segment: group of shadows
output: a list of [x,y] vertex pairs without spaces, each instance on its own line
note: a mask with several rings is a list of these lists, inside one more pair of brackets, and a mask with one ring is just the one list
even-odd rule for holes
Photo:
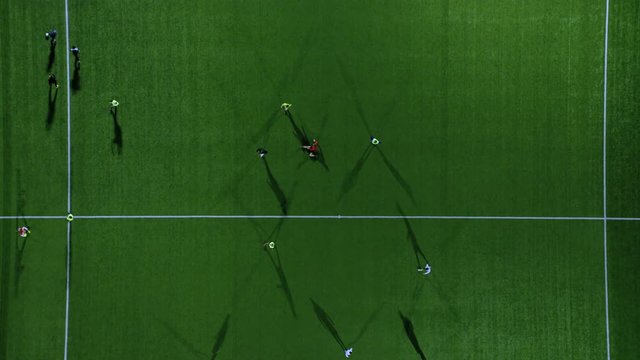
[[[377,151],[391,175],[411,200],[416,203],[411,187],[385,155],[380,146],[374,146],[369,143],[366,147],[354,166],[346,175],[341,186],[340,199],[354,188],[361,170],[373,151]],[[320,324],[334,339],[341,350],[346,351],[348,346],[353,346],[364,334],[383,307],[377,308],[365,322],[355,339],[347,345],[339,334],[334,322],[326,311],[315,300],[309,298],[312,308]],[[293,316],[297,318],[296,308],[277,247],[273,249],[264,249],[277,275],[287,303]],[[288,214],[289,201],[270,168],[266,157],[262,157],[268,178],[267,182],[274,194],[284,215]],[[415,234],[402,209],[398,205],[398,210],[404,218],[408,239],[415,255],[418,269],[422,262],[428,263],[427,259],[420,247]],[[424,360],[426,356],[420,346],[409,317],[399,311],[398,312],[405,334],[420,358]],[[110,112],[112,117],[114,137],[112,141],[112,153],[121,155],[123,147],[122,130],[118,120],[118,107],[112,107]],[[26,238],[18,238],[15,245],[16,252],[15,291],[18,294],[20,277],[25,268],[22,262],[27,242]],[[227,314],[216,335],[210,358],[215,359],[221,351],[229,326],[231,314]],[[284,111],[293,129],[293,133],[302,147],[310,145],[310,140],[303,128],[298,125],[290,111]],[[343,65],[339,62],[341,72],[352,93],[357,112],[369,135],[372,135],[355,92],[355,88],[347,75]],[[47,130],[53,126],[58,89],[49,85],[48,110],[46,121]],[[164,328],[179,342],[191,352],[200,356],[205,355],[167,323],[161,321]],[[76,55],[71,83],[71,88],[74,93],[81,89],[80,72],[80,63]],[[51,70],[55,61],[56,42],[51,42],[47,66],[47,73]],[[264,133],[274,126],[279,111],[275,111],[259,132]],[[286,217],[282,218],[275,228],[268,234],[266,243],[274,241]],[[314,159],[329,171],[324,154],[321,148]],[[18,214],[22,213],[24,202],[18,199]],[[20,219],[27,226],[25,218]]]
[[[113,120],[113,132],[114,136],[112,140],[112,147],[111,149],[113,154],[122,154],[123,144],[122,129],[118,121],[117,108],[112,108],[110,112]],[[58,87],[51,84],[49,84],[47,113],[46,118],[46,129],[49,130],[53,127],[55,117],[58,92]],[[73,72],[70,84],[72,92],[73,94],[81,90],[80,62],[78,53],[74,52],[73,54],[74,58]],[[51,39],[49,48],[49,52],[46,69],[47,73],[50,73],[55,62],[56,54],[57,41]]]
[[[210,356],[211,360],[215,360],[220,353],[229,329],[229,325],[231,314],[227,313],[215,337],[214,344],[209,355],[201,351],[178,331],[165,321],[158,320],[165,330],[173,336],[173,338],[193,354],[199,356]],[[342,351],[346,351],[348,345],[345,344],[338,332],[333,321],[327,312],[316,302],[310,297],[310,301],[316,316],[321,325],[327,330],[334,339]],[[426,360],[426,356],[421,348],[413,328],[413,324],[410,319],[398,310],[399,316],[403,326],[406,335],[416,352],[422,360]],[[366,321],[359,333],[350,346],[356,343],[364,334],[369,326],[377,316],[382,307],[378,307]]]
[[[384,153],[380,146],[376,146],[368,141],[365,149],[353,167],[346,175],[343,179],[339,196],[339,201],[343,199],[345,195],[355,187],[360,173],[371,154],[375,151],[379,154],[385,166],[396,181],[400,187],[414,204],[416,203],[410,184],[406,181],[397,169]],[[288,215],[290,202],[290,196],[287,196],[274,175],[270,167],[266,155],[262,159],[265,167],[267,178],[267,183],[275,196],[283,215]],[[290,110],[284,111],[293,129],[293,133],[300,144],[300,148],[303,152],[305,146],[309,146],[311,142],[304,129],[296,123]],[[258,134],[266,132],[275,124],[279,111],[275,111],[270,117],[263,127],[260,129]],[[319,150],[311,160],[319,162],[327,172],[329,169],[321,146]],[[257,139],[256,135],[253,140]]]
[[[289,285],[281,257],[277,246],[271,249],[266,245],[271,242],[276,242],[286,218],[281,218],[271,231],[268,231],[253,219],[249,220],[257,232],[265,253],[277,276],[279,283],[277,287],[281,289],[286,303],[293,317],[297,319],[298,313],[290,285]],[[376,308],[364,322],[357,334],[351,341],[345,342],[339,332],[335,323],[327,311],[317,301],[310,297],[310,304],[319,324],[335,341],[340,350],[344,352],[349,348],[353,348],[368,330],[388,302],[384,301]],[[403,216],[406,229],[406,237],[415,255],[417,269],[421,268],[428,260],[419,246],[416,235],[409,221],[399,205],[397,205],[398,212]],[[410,318],[398,308],[399,319],[404,333],[420,359],[425,360],[426,356],[420,345]],[[221,351],[224,340],[228,330],[231,314],[226,314],[223,322],[216,335],[210,358],[215,359]],[[161,322],[167,331],[180,343],[193,354],[201,356],[205,355],[167,323]],[[414,295],[414,302],[418,301],[418,291]],[[246,281],[242,286],[246,286],[250,282]],[[401,331],[399,326],[396,331]],[[418,283],[424,284],[423,280]]]
[[[269,232],[254,220],[249,220],[259,233],[261,239],[267,239],[262,245],[277,275],[279,282],[278,287],[283,291],[284,297],[293,317],[297,318],[298,314],[294,300],[277,246],[272,249],[264,245],[276,240],[286,218],[281,218],[274,228]],[[385,301],[375,308],[365,321],[352,341],[345,342],[339,332],[335,323],[327,311],[317,301],[310,297],[310,304],[320,326],[332,337],[342,352],[354,347],[368,330],[380,313],[389,303]],[[183,335],[168,323],[159,319],[159,322],[171,336],[187,350],[198,357],[208,356],[213,360],[220,354],[224,341],[229,329],[231,314],[227,313],[215,337],[214,344],[210,354],[204,353]],[[410,317],[398,309],[399,320],[405,335],[419,358],[423,360],[427,358],[420,344]],[[428,261],[418,243],[416,235],[402,210],[398,205],[398,210],[403,217],[406,230],[406,237],[415,255],[418,268]],[[396,331],[401,331],[399,325]],[[414,301],[419,300],[415,297]]]
[[[298,317],[296,306],[279,251],[277,246],[272,249],[265,245],[272,241],[276,243],[286,218],[282,217],[271,231],[266,231],[254,218],[249,220],[257,232],[259,240],[277,276],[279,282],[278,287],[283,291],[284,299],[294,318]],[[311,306],[320,324],[332,337],[343,352],[352,347],[359,341],[384,307],[388,302],[382,302],[365,321],[358,333],[351,342],[346,343],[340,335],[334,322],[327,311],[313,298],[309,298]],[[231,314],[226,314],[225,318],[216,335],[210,355],[202,352],[186,338],[169,324],[161,320],[159,322],[173,338],[189,351],[198,356],[211,356],[212,360],[216,358],[221,351],[229,326]],[[16,236],[15,247],[14,295],[19,297],[20,289],[20,279],[25,269],[23,261],[29,239]],[[406,237],[415,256],[416,267],[420,268],[429,261],[420,247],[417,237],[408,219],[398,204],[397,209],[403,218],[406,229]],[[426,356],[420,345],[410,318],[398,309],[398,313],[404,332],[420,359],[425,360]],[[20,171],[16,175],[18,191],[17,202],[17,212],[20,216],[16,218],[16,227],[25,226],[34,229],[23,215],[26,199],[24,191],[20,191]],[[417,286],[413,301],[418,302]],[[424,284],[423,280],[416,283]],[[248,285],[247,280],[243,286]]]

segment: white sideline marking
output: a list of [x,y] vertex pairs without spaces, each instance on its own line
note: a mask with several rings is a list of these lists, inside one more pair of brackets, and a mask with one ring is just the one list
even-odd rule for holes
[[66,216],[25,216],[19,215],[21,216],[0,216],[0,220],[6,220],[25,219],[66,219]]
[[71,100],[70,75],[70,60],[69,27],[68,0],[65,0],[65,22],[66,46],[65,51],[66,55],[67,87],[67,171],[67,213],[71,213],[71,108],[70,104]]
[[[394,215],[389,216],[381,215],[74,215],[74,220],[81,219],[278,219],[282,218],[297,219],[401,219],[405,218],[410,219],[428,219],[493,220],[557,220],[580,221],[604,221],[605,217],[581,217],[569,216],[565,217],[533,216],[474,216],[420,215],[410,215],[406,216]],[[0,220],[31,219],[62,219],[66,220],[66,215],[52,216],[38,216],[22,215],[18,216],[12,215],[10,216],[0,216]],[[606,221],[640,221],[640,218],[634,217],[607,217]]]
[[[70,62],[69,21],[68,0],[65,0],[65,24],[66,46],[64,50],[66,54],[67,90],[67,213],[71,214],[71,104],[70,69]],[[65,311],[65,323],[64,346],[64,360],[68,359],[69,320],[70,285],[71,237],[71,222],[67,222],[67,248],[66,271],[66,288]]]
[[66,269],[66,289],[65,312],[65,326],[64,349],[64,359],[67,360],[68,352],[69,321],[69,313],[70,291],[70,272],[71,250],[71,222],[67,222],[67,246]]
[[608,40],[609,18],[609,0],[606,0],[605,30],[604,43],[604,68],[603,101],[603,218],[603,241],[604,273],[605,307],[606,331],[606,339],[607,359],[611,360],[610,347],[609,305],[608,284],[607,227],[607,166],[606,162],[607,152],[607,143],[606,139],[607,135],[607,86],[608,82],[607,78],[608,66]]
[[485,220],[572,220],[595,221],[602,221],[603,217],[546,217],[542,216],[538,217],[532,216],[455,216],[423,215],[409,215],[405,216],[397,215],[75,215],[73,219],[284,219],[384,219],[444,219]]

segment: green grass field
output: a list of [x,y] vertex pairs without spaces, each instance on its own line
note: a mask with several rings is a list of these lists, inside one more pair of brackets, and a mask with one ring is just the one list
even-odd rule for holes
[[[640,2],[609,0],[607,70],[605,74],[606,1],[350,1],[117,1],[68,1],[68,30],[64,0],[5,1],[0,2],[0,139],[2,143],[0,225],[0,360],[264,359],[339,359],[345,355],[320,313],[326,312],[353,359],[419,359],[399,314],[411,321],[415,338],[427,359],[632,359],[640,357],[640,312],[635,303],[640,293],[640,195],[639,186]],[[317,162],[305,156],[297,131],[320,142],[322,158]],[[412,238],[434,269],[427,277],[418,273]],[[50,69],[49,46],[43,35],[53,26],[59,31]],[[79,45],[81,65],[76,71],[68,47]],[[16,235],[16,226],[28,225],[32,232],[26,241]],[[47,74],[56,73],[61,87],[48,91]],[[116,118],[110,113],[109,100],[120,101]],[[288,118],[279,107],[282,102],[294,103]],[[263,161],[255,153],[259,146],[270,151]],[[275,241],[276,249],[264,250],[264,241]],[[382,141],[375,147],[368,142],[372,134]],[[76,220],[65,221],[69,208]]]

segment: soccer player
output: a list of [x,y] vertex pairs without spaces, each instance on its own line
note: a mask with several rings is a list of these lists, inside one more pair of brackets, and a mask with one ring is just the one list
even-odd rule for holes
[[263,243],[263,247],[264,247],[266,251],[267,247],[270,249],[274,249],[275,247],[275,242],[271,241],[272,242],[267,242]]
[[292,105],[293,104],[286,103],[282,103],[281,107],[284,111],[286,114],[289,110],[289,109]]
[[379,139],[375,138],[377,137],[371,136],[370,138],[371,144],[376,145],[378,145],[380,143]]
[[431,270],[430,264],[427,263],[425,266],[423,274],[423,275],[427,276],[426,275],[430,274]]
[[79,52],[80,52],[79,48],[75,45],[73,45],[70,50],[70,51],[74,56],[75,60],[74,61],[74,65],[76,69],[79,69],[80,67]]
[[116,117],[117,115],[117,111],[119,104],[120,103],[116,100],[114,99],[112,100],[111,100],[109,104],[110,104],[110,111],[112,115],[112,116]]
[[17,229],[17,231],[19,236],[25,238],[30,234],[30,229],[26,226],[22,226]]
[[300,147],[306,150],[307,150],[310,158],[314,158],[317,157],[317,153],[319,150],[319,144],[317,140],[315,139],[314,138],[311,145],[304,145]]
[[52,46],[55,46],[57,41],[56,39],[57,35],[57,30],[54,28],[52,28],[49,32],[45,33],[45,38],[46,40],[50,40]]
[[348,348],[350,349],[346,349],[345,352],[345,357],[348,358],[349,358],[352,352],[353,352],[353,348]]
[[260,158],[264,158],[268,152],[266,149],[262,148],[258,148],[256,151],[258,155]]
[[48,83],[50,87],[53,85],[55,85],[56,89],[60,86],[59,85],[56,77],[55,74],[49,74],[48,79]]

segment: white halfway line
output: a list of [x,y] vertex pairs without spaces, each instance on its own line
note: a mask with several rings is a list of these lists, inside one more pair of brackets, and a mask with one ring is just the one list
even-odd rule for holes
[[0,216],[0,219],[4,220],[21,219],[66,219],[66,216],[25,216],[19,215],[21,216]]

